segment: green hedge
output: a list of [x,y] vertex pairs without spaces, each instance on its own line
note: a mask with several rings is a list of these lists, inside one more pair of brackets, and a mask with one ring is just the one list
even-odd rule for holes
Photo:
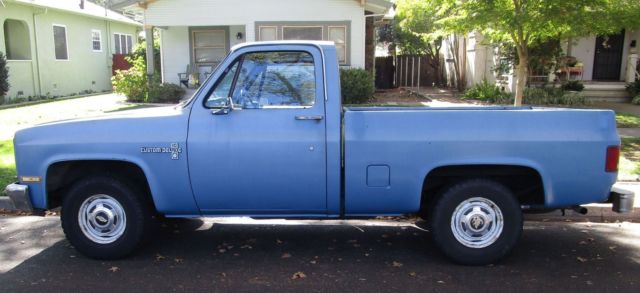
[[164,83],[160,84],[156,84],[152,85],[149,89],[148,95],[147,102],[156,103],[178,103],[185,93],[184,89],[178,85],[170,83]]
[[363,69],[358,69],[355,68],[351,69],[340,69],[340,76],[342,99],[342,104],[360,104],[367,103],[375,92],[374,79],[370,72]]

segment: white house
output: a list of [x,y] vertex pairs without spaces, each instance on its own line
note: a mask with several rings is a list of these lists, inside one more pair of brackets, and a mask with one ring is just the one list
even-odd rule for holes
[[[146,31],[153,27],[160,29],[162,76],[164,82],[179,83],[179,74],[187,71],[187,66],[200,72],[201,79],[214,69],[233,45],[243,42],[277,40],[327,40],[334,41],[338,49],[339,61],[341,65],[355,67],[369,67],[369,58],[373,62],[374,55],[373,36],[373,17],[382,16],[393,4],[384,0],[272,0],[268,1],[252,0],[129,0],[113,4],[111,8],[142,16]],[[370,39],[370,46],[366,45],[365,39]],[[370,28],[365,29],[365,23],[370,24]]]
[[[626,83],[634,80],[638,62],[638,50],[640,46],[640,30],[624,30],[620,34],[607,36],[590,36],[561,42],[564,54],[575,57],[578,64],[564,71],[552,74],[546,73],[531,73],[536,81],[545,80],[551,81],[558,74],[566,75],[568,70],[571,79],[583,80],[585,87],[584,95],[591,98],[621,101],[630,98],[625,90]],[[482,35],[478,33],[470,33],[466,39],[466,74],[467,86],[471,86],[486,80],[493,82],[501,80],[507,89],[513,90],[515,81],[512,76],[497,76],[494,69],[498,66],[500,59],[492,47],[484,45]]]

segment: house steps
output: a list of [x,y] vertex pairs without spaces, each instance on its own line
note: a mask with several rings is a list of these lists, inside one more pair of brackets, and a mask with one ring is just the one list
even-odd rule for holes
[[590,100],[595,101],[623,102],[628,102],[631,98],[630,94],[626,90],[626,82],[584,82],[585,89],[581,93]]

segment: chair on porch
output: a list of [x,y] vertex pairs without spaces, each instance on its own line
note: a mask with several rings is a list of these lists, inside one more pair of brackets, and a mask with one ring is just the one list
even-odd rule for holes
[[186,69],[187,70],[183,73],[178,73],[179,80],[180,84],[186,86],[184,87],[188,88],[189,76],[192,72],[193,69],[191,64],[187,64]]

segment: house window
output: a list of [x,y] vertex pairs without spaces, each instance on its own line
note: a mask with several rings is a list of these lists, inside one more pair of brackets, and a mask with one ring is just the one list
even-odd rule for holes
[[68,52],[67,33],[66,26],[62,25],[53,25],[54,46],[55,52],[55,56],[56,60],[68,60]]
[[264,41],[273,41],[278,40],[277,35],[277,26],[261,26],[259,29],[259,40]]
[[350,25],[349,21],[329,21],[327,22],[256,22],[256,30],[258,33],[257,39],[260,41],[285,40],[320,40],[333,41],[336,46],[338,60],[341,65],[348,65],[350,55],[348,50],[350,41],[349,37]]
[[328,26],[328,40],[334,42],[336,47],[338,59],[340,64],[346,63],[347,50],[346,43],[346,26]]
[[128,54],[132,53],[132,35],[128,34],[114,33],[114,38],[115,54]]
[[99,30],[92,30],[91,32],[92,46],[92,50],[95,52],[101,52],[102,50],[101,35],[101,31]]
[[283,40],[323,40],[323,26],[283,26],[282,29]]
[[3,25],[4,31],[4,39],[6,51],[6,58],[9,60],[31,60],[30,35],[26,22],[13,19],[6,19]]

